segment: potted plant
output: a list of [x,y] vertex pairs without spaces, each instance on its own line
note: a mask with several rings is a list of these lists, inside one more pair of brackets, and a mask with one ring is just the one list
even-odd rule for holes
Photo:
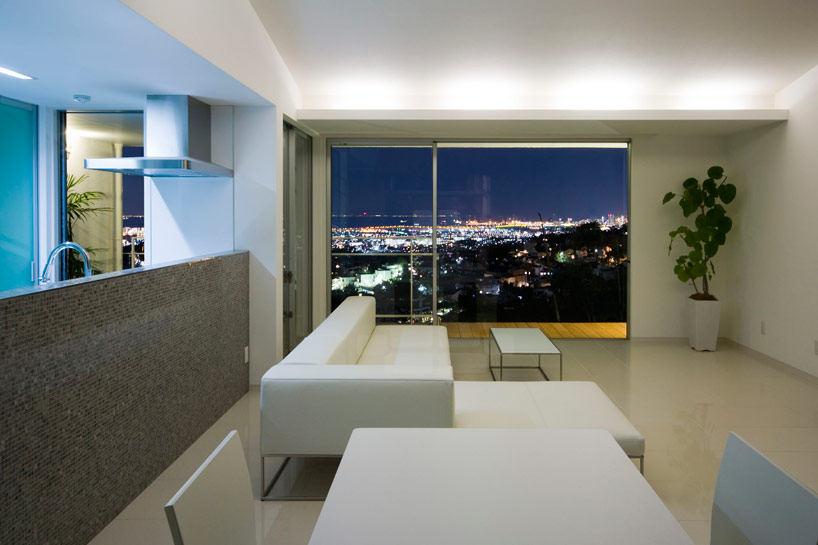
[[[79,223],[85,221],[90,215],[114,210],[112,208],[95,206],[96,202],[104,198],[105,193],[100,191],[80,191],[78,186],[88,178],[87,174],[80,175],[68,174],[66,190],[66,222],[67,226],[66,241],[75,242],[74,226]],[[79,278],[83,277],[83,265],[81,260],[74,251],[68,251],[66,261],[66,279]],[[89,247],[85,249],[91,256],[105,249]],[[92,274],[99,274],[103,272],[92,262]]]
[[[686,253],[681,254],[676,260],[674,272],[680,281],[692,284],[694,291],[688,302],[688,321],[690,346],[697,350],[716,350],[721,308],[721,302],[710,293],[710,283],[715,272],[713,258],[726,241],[726,236],[732,228],[732,219],[728,217],[724,206],[733,201],[736,195],[736,187],[728,182],[722,167],[714,166],[707,170],[707,178],[700,183],[696,178],[687,178],[682,185],[684,190],[677,200],[685,218],[694,217],[694,226],[682,225],[670,232],[669,256],[676,240],[680,239],[686,244]],[[666,204],[678,196],[673,192],[667,192],[662,203]],[[697,282],[701,278],[701,290]]]

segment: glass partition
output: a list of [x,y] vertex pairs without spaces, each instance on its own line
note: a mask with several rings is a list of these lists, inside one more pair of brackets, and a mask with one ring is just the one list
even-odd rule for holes
[[10,100],[0,97],[0,164],[3,176],[0,186],[0,249],[0,291],[35,285],[37,273],[35,269],[36,231],[35,201],[36,197],[36,106]]

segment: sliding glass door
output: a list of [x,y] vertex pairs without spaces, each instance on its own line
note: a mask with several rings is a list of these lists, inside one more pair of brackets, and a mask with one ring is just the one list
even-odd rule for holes
[[284,320],[283,323],[285,356],[312,331],[312,233],[311,228],[312,184],[312,141],[311,137],[293,126],[285,123],[284,130],[284,192],[283,225],[284,288],[283,295]]
[[0,186],[0,277],[0,291],[34,285],[36,279],[36,221],[35,210],[36,188],[36,134],[37,119],[35,106],[0,97],[0,164],[3,176]]
[[331,197],[331,294],[333,310],[346,296],[362,294],[374,296],[376,300],[376,311],[381,322],[416,323],[432,323],[434,316],[434,255],[432,245],[434,196],[432,178],[432,146],[352,146],[332,146],[331,159],[332,180]]
[[566,322],[627,322],[627,144],[623,143],[517,143],[509,144],[439,143],[437,153],[439,289],[438,315],[443,322],[517,323]]
[[332,309],[348,296],[360,294],[375,295],[380,321],[482,324],[513,323],[526,325],[563,322],[620,324],[618,336],[625,336],[627,317],[628,144],[595,142],[485,143],[430,142],[419,146],[334,144],[331,148]]

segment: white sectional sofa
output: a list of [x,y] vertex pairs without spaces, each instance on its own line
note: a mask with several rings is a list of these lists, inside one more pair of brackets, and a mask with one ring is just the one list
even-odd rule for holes
[[598,428],[608,430],[627,454],[643,463],[644,438],[600,388],[593,382],[454,382],[446,328],[437,326],[375,325],[375,302],[373,297],[349,297],[281,362],[266,372],[261,381],[261,457],[342,456],[353,429],[369,427],[497,427]]

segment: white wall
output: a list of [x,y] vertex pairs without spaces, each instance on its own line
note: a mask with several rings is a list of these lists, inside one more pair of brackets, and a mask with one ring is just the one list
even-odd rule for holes
[[235,154],[234,159],[235,206],[235,232],[236,248],[250,250],[250,383],[258,384],[263,373],[281,358],[282,321],[282,285],[280,279],[282,248],[282,213],[283,201],[280,189],[279,169],[275,167],[282,161],[281,126],[277,121],[279,115],[274,107],[236,107],[234,113]]
[[[146,264],[157,264],[233,250],[234,246],[233,226],[234,222],[234,181],[230,178],[191,177],[175,178],[157,178],[145,177],[145,212]],[[234,143],[232,107],[218,106],[211,113],[211,161],[227,168],[232,168]]]
[[[818,356],[814,355],[818,336],[818,253],[816,249],[818,186],[818,66],[809,72],[778,95],[777,107],[789,108],[789,119],[787,123],[743,133],[730,138],[729,151],[739,193],[743,199],[743,213],[735,227],[737,273],[734,280],[734,299],[740,303],[740,311],[732,319],[730,337],[742,344],[818,377]],[[760,333],[760,323],[766,321],[766,336]]]
[[146,228],[146,263],[153,265],[233,250],[233,181],[228,178],[146,178],[145,208]]
[[[712,165],[720,165],[729,170],[726,160],[726,140],[721,136],[638,136],[633,138],[631,153],[630,268],[630,296],[631,337],[683,337],[687,335],[684,323],[684,311],[687,297],[693,292],[693,288],[680,282],[673,273],[676,255],[680,253],[675,245],[673,254],[668,256],[669,232],[686,221],[676,203],[662,204],[662,198],[669,191],[679,192],[683,180],[689,177],[706,178],[706,170]],[[714,259],[717,271],[711,291],[728,306],[732,304],[722,287],[729,282],[731,266],[728,257]]]

